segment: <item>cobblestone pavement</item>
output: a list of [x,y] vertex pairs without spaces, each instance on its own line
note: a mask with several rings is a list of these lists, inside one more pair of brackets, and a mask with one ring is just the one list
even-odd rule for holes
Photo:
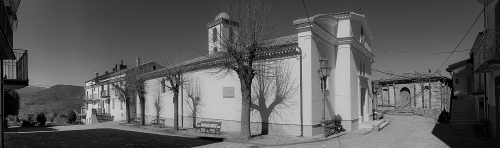
[[349,132],[339,138],[331,139],[326,141],[292,145],[277,146],[280,147],[315,147],[327,147],[331,148],[334,147],[351,148],[369,147],[392,148],[419,147],[425,148],[440,147],[477,147],[486,148],[497,147],[499,144],[492,139],[480,136],[476,139],[473,135],[471,126],[450,126],[446,124],[435,124],[433,119],[426,118],[419,116],[395,116],[385,115],[386,118],[391,120],[391,124],[378,132],[371,132],[365,135],[355,134],[356,132]]
[[[51,127],[34,127],[12,128],[7,129],[5,135],[5,147],[41,147],[45,148],[62,147],[109,147],[107,148],[116,147],[194,147],[217,143],[222,141],[220,139],[202,138],[193,138],[171,135],[166,133],[142,129],[118,125],[119,124],[101,123],[103,124],[83,125],[57,126]],[[239,147],[239,144],[233,144],[234,147]]]

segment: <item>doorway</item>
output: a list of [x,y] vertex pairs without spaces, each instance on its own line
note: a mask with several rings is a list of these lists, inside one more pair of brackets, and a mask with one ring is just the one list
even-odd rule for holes
[[400,91],[400,100],[398,100],[398,105],[396,106],[404,106],[408,104],[410,101],[411,103],[410,91],[407,87],[403,87]]

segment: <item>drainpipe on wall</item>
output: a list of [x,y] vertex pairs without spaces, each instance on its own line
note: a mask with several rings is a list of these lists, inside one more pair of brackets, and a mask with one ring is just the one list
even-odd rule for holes
[[[184,86],[182,82],[181,85],[181,127],[184,127]],[[182,79],[182,76],[181,77]]]
[[302,77],[302,49],[299,47],[296,48],[299,49],[299,59],[300,67],[299,65],[300,73],[300,85],[299,83],[300,87],[300,121],[301,133],[300,137],[303,137],[303,94]]

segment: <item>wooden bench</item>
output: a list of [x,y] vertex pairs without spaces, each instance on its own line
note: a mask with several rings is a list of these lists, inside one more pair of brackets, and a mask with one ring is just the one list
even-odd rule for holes
[[222,122],[206,121],[201,121],[201,122],[196,124],[198,125],[194,128],[196,128],[195,132],[199,130],[200,130],[200,133],[202,128],[206,129],[205,130],[205,134],[208,130],[209,133],[211,133],[211,129],[214,129],[214,133],[216,136],[217,132],[220,134],[221,134],[221,130],[220,132]]
[[141,122],[140,118],[136,118],[132,120],[131,123],[135,124],[140,125],[140,120]]
[[155,128],[157,126],[161,128],[161,127],[165,127],[165,120],[167,119],[162,119],[156,120],[158,119],[153,119],[151,122],[151,126],[152,124]]
[[340,121],[331,120],[327,120],[323,122],[322,122],[324,133],[324,137],[327,137],[334,134],[342,132],[344,130],[342,126]]

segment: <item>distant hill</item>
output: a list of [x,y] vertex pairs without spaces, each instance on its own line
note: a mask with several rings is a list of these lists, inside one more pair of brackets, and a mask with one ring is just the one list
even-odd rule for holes
[[83,86],[61,85],[56,85],[46,89],[38,87],[28,87],[18,90],[21,98],[21,106],[19,114],[22,115],[27,113],[42,112],[53,112],[55,109],[63,113],[69,110],[75,110],[80,111],[80,107],[82,106],[82,102],[85,92]]
[[16,91],[20,94],[28,94],[35,93],[46,89],[48,88],[36,86],[29,86],[25,87]]

